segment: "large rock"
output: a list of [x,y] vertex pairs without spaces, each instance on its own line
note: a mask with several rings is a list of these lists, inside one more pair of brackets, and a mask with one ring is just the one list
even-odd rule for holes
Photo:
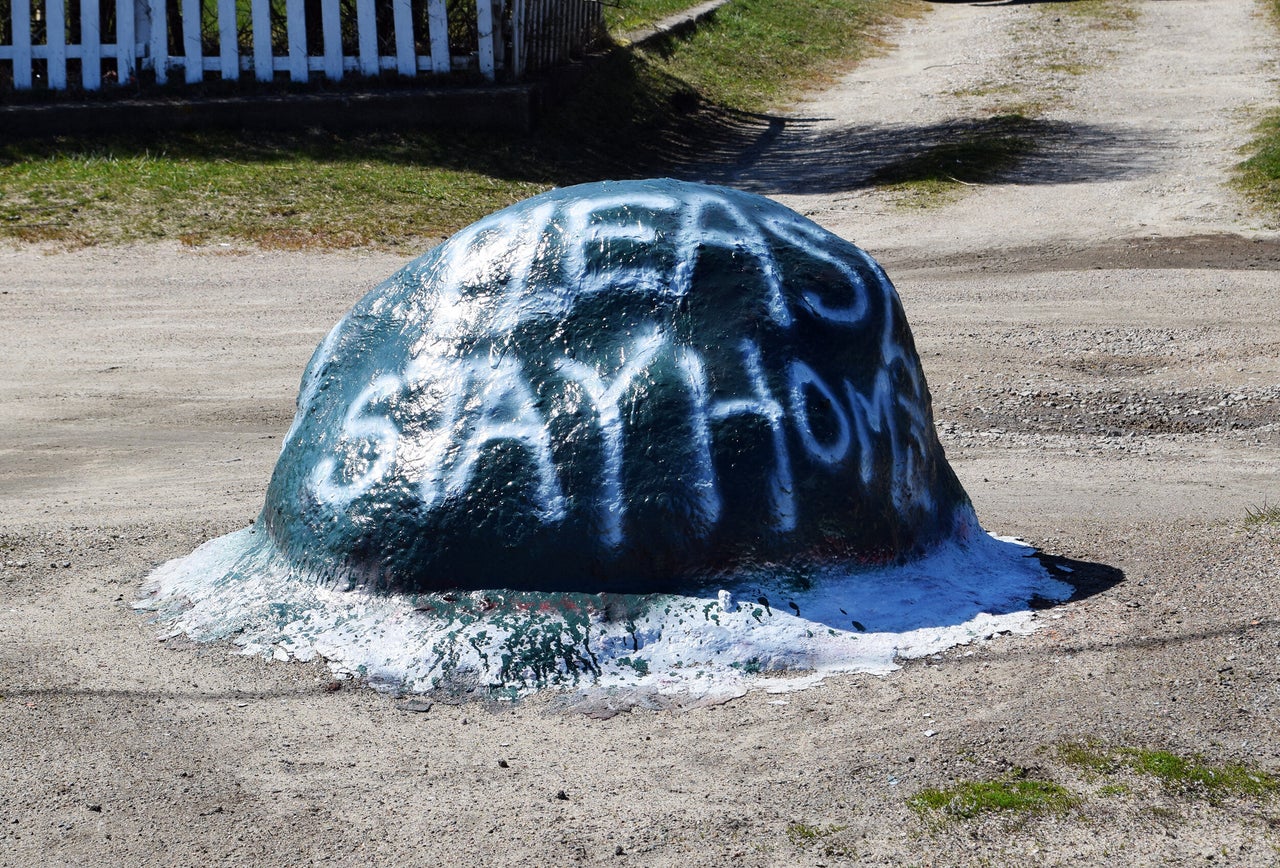
[[1000,632],[1033,630],[1030,599],[1066,599],[1071,589],[1049,576],[1025,547],[984,534],[935,437],[927,390],[896,293],[878,266],[858,249],[774,202],[729,190],[670,181],[595,184],[548,193],[482,220],[406,267],[363,299],[321,344],[304,375],[296,414],[258,521],[154,570],[137,607],[154,611],[171,635],[233,640],[247,651],[282,659],[326,659],[333,670],[387,689],[514,697],[549,685],[601,691],[587,703],[666,703],[674,693],[698,702],[739,694],[764,673],[805,670],[790,686],[810,685],[827,672],[887,672],[896,662]]
[[598,183],[553,191],[490,215],[413,262],[364,297],[319,346],[303,377],[296,416],[270,484],[260,524],[279,552],[318,582],[383,591],[501,588],[530,590],[651,592],[706,585],[728,575],[769,571],[798,580],[833,565],[875,565],[915,558],[976,521],[935,435],[929,393],[897,294],[878,264],[858,248],[775,202],[733,190],[667,180]]

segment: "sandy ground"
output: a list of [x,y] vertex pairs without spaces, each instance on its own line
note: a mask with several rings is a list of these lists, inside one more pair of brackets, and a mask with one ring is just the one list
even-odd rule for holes
[[[943,441],[986,526],[1078,561],[1079,599],[1040,614],[1047,626],[1030,638],[1003,637],[912,664],[886,677],[849,676],[785,697],[756,692],[729,704],[680,712],[638,710],[605,720],[561,712],[547,695],[514,706],[408,706],[393,697],[332,685],[321,668],[233,657],[226,648],[163,644],[129,605],[150,568],[253,519],[290,416],[301,368],[327,327],[402,258],[368,253],[325,256],[151,247],[61,253],[27,248],[0,251],[0,558],[0,865],[339,864],[402,865],[1275,864],[1280,858],[1280,807],[1274,802],[1196,800],[1137,777],[1089,778],[1062,764],[1052,746],[1070,738],[1157,747],[1280,770],[1280,527],[1246,527],[1246,510],[1280,500],[1280,240],[1223,185],[1254,117],[1276,100],[1273,33],[1246,0],[1135,0],[1136,21],[1106,28],[1060,3],[940,4],[896,35],[897,48],[802,104],[741,160],[706,173],[776,196],[864,246],[884,263],[900,289],[929,377]],[[1031,165],[940,209],[910,209],[865,186],[866,169],[917,139],[1018,102],[1038,104],[1060,129]],[[1000,776],[1018,767],[1069,786],[1082,801],[1065,815],[926,824],[904,802],[919,788]],[[1073,51],[1073,72],[1040,61],[1064,43]]]

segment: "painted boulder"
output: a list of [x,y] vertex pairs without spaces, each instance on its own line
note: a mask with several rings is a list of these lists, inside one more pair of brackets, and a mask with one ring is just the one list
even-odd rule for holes
[[287,659],[327,658],[335,669],[398,690],[456,689],[519,692],[554,684],[640,685],[707,693],[765,670],[887,671],[897,657],[929,653],[992,631],[1029,629],[1028,598],[1068,595],[1019,545],[985,535],[935,436],[928,391],[898,297],[882,270],[861,250],[771,200],[721,188],[658,179],[588,185],[549,192],[483,219],[408,265],[363,298],[323,341],[304,372],[296,412],[257,522],[155,570],[140,604],[180,633],[204,640],[231,638],[250,651]]
[[361,300],[324,340],[305,372],[296,416],[270,485],[261,523],[281,552],[332,580],[388,591],[498,588],[611,591],[671,590],[729,571],[779,565],[797,572],[835,562],[882,562],[916,556],[948,536],[969,505],[934,434],[929,395],[897,295],[879,266],[860,249],[768,199],[727,189],[663,180],[607,183],[556,190],[488,216],[404,268]]

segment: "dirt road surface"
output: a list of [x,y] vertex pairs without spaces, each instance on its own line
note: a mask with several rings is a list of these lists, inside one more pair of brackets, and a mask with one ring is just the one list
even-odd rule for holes
[[[938,4],[892,36],[895,47],[794,108],[745,153],[702,174],[774,196],[868,249],[897,282],[931,383],[942,440],[985,525],[1077,561],[1078,600],[1040,614],[1046,626],[1031,637],[1001,637],[910,664],[886,677],[848,676],[784,697],[757,692],[725,705],[679,712],[637,710],[604,720],[559,712],[547,695],[510,707],[417,705],[350,686],[334,690],[323,667],[266,663],[214,647],[164,643],[129,605],[150,568],[253,520],[289,418],[303,364],[329,325],[403,257],[369,253],[315,255],[151,246],[62,252],[29,248],[0,250],[0,590],[0,865],[394,865],[1277,864],[1280,806],[1270,800],[1197,798],[1136,774],[1090,775],[1063,763],[1054,745],[1078,739],[1204,755],[1208,761],[1280,769],[1280,527],[1247,525],[1247,511],[1280,501],[1280,238],[1225,184],[1254,120],[1276,101],[1276,43],[1258,5],[1242,0],[1133,0],[1133,17],[1082,15],[1073,3]],[[928,142],[1010,110],[1046,117],[1042,147],[1006,176],[928,209],[866,184],[871,171]],[[905,802],[922,788],[1019,774],[1058,781],[1080,799],[1067,813],[926,823]]]

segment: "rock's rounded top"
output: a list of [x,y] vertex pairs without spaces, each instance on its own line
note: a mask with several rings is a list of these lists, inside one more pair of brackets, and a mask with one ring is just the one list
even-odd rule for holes
[[484,218],[400,270],[361,300],[321,343],[304,374],[295,418],[270,485],[261,521],[280,552],[323,580],[390,591],[503,588],[576,591],[663,591],[713,582],[727,574],[763,569],[804,580],[809,571],[841,563],[878,563],[917,556],[973,518],[965,494],[946,462],[933,427],[929,394],[896,292],[878,265],[859,249],[776,202],[739,191],[669,180],[594,183],[551,191]]

